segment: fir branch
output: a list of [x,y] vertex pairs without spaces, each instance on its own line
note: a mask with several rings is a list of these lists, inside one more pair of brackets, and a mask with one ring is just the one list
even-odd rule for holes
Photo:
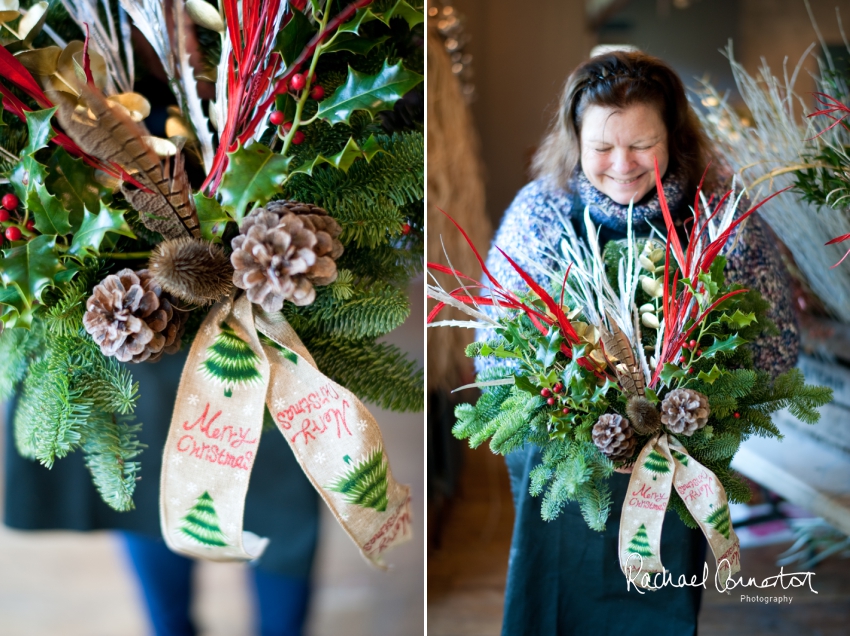
[[0,367],[0,403],[4,402],[11,398],[17,385],[24,377],[31,361],[38,355],[44,336],[41,322],[36,320],[30,329],[18,328],[7,328],[0,332],[0,360],[4,361]]
[[346,173],[326,165],[318,166],[311,175],[295,174],[284,187],[285,198],[316,204],[326,209],[344,227],[340,239],[344,245],[353,244],[372,248],[387,243],[404,221],[400,208],[424,198],[424,167],[423,163],[424,141],[421,133],[397,133],[391,136],[380,136],[375,139],[386,152],[377,154],[370,162],[356,160]]
[[356,394],[362,399],[373,403],[383,408],[395,411],[418,411],[423,408],[424,392],[423,369],[418,369],[415,361],[407,359],[406,354],[396,346],[367,340],[349,340],[329,336],[301,335],[321,371]]
[[286,303],[285,312],[288,318],[299,332],[306,328],[332,336],[349,339],[373,338],[386,334],[402,324],[409,317],[410,307],[405,291],[395,286],[385,283],[374,283],[344,288],[350,295],[347,299],[339,300],[334,296],[333,286],[318,289],[316,300],[312,305],[300,308],[291,303]]
[[93,481],[104,501],[115,510],[126,511],[134,508],[132,497],[140,467],[139,463],[131,460],[139,455],[145,446],[138,441],[136,437],[141,428],[141,424],[132,424],[132,416],[118,416],[97,410],[90,414],[81,430],[82,436],[81,446],[85,456],[85,462],[92,475]]

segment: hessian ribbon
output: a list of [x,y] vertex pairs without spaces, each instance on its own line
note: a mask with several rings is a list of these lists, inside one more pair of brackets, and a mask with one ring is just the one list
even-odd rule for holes
[[252,468],[260,442],[266,405],[308,478],[316,488],[339,523],[369,561],[383,568],[382,554],[391,547],[411,538],[410,490],[393,479],[379,427],[370,413],[355,395],[321,373],[303,343],[281,314],[265,314],[242,294],[212,307],[193,343],[182,375],[163,458],[160,495],[161,528],[165,541],[173,551],[210,560],[254,560],[261,555],[269,541],[243,529],[244,503]]
[[724,586],[729,577],[740,570],[740,545],[732,526],[726,493],[716,475],[689,455],[683,445],[672,435],[660,433],[652,438],[641,451],[635,464],[622,510],[619,535],[619,558],[622,571],[633,584],[642,587],[660,586],[654,574],[665,572],[660,557],[661,531],[672,488],[677,492],[702,530],[716,559],[718,581]]

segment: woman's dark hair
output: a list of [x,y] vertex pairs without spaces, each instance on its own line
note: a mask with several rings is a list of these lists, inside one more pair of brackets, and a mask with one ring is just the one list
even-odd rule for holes
[[[635,104],[647,104],[657,108],[667,129],[669,158],[668,173],[681,170],[685,176],[687,194],[693,194],[710,160],[714,159],[708,139],[686,97],[684,86],[675,71],[659,59],[640,52],[613,51],[591,58],[576,68],[567,80],[557,113],[543,142],[534,157],[532,168],[535,178],[548,178],[561,188],[567,189],[572,175],[580,163],[580,134],[582,118],[588,106],[595,105],[620,109]],[[714,161],[706,178],[706,188],[719,186],[718,164]]]

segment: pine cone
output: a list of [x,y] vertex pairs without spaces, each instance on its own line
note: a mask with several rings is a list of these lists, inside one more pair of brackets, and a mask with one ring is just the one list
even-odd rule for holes
[[100,347],[104,356],[115,356],[119,361],[128,362],[156,361],[165,353],[176,353],[180,347],[180,339],[184,333],[186,312],[176,309],[170,296],[162,290],[147,270],[134,271],[130,269],[125,269],[108,276],[93,289],[93,295],[87,300],[83,324],[86,330]]
[[592,427],[592,438],[594,443],[604,455],[615,461],[629,459],[633,454],[637,441],[630,423],[627,419],[618,414],[603,414]]
[[251,213],[242,224],[240,235],[233,239],[231,261],[234,267],[233,281],[236,286],[247,291],[249,300],[269,312],[280,311],[285,299],[301,306],[311,304],[315,298],[314,285],[327,285],[336,280],[337,270],[335,261],[344,251],[338,237],[342,230],[339,224],[322,209],[312,205],[283,201],[276,201]]
[[667,394],[661,405],[661,422],[673,433],[689,436],[706,425],[710,410],[707,396],[690,389],[676,389]]

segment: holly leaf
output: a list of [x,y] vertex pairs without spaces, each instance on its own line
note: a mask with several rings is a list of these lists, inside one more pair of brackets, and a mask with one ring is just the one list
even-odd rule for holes
[[28,143],[23,152],[24,154],[31,155],[43,148],[47,147],[48,142],[53,133],[50,121],[58,108],[54,107],[52,108],[34,111],[25,111],[26,120],[28,131]]
[[514,376],[514,382],[517,387],[518,388],[523,391],[529,393],[533,395],[539,395],[539,389],[525,376]]
[[730,317],[727,313],[723,313],[719,320],[722,322],[733,324],[740,329],[749,326],[752,322],[756,321],[756,316],[754,312],[749,312],[745,313],[738,309]]
[[388,25],[391,19],[398,17],[403,19],[408,23],[408,27],[411,28],[420,23],[424,22],[424,12],[420,9],[416,9],[404,0],[398,0],[392,8],[382,13],[377,14],[378,19]]
[[709,384],[712,384],[723,375],[729,373],[722,370],[715,364],[709,372],[701,371],[696,375],[698,379]]
[[107,189],[99,184],[95,179],[95,171],[82,160],[73,158],[62,148],[53,153],[49,163],[49,174],[45,181],[48,192],[58,198],[64,208],[69,211],[69,221],[73,230],[78,229],[83,221],[84,212],[86,209],[93,213],[97,213],[100,209],[101,197],[107,195]]
[[221,243],[223,233],[227,223],[232,220],[215,198],[209,198],[204,196],[200,191],[194,195],[195,203],[201,230],[201,237],[213,243]]
[[21,245],[3,251],[4,256],[0,261],[0,278],[6,288],[13,286],[18,290],[23,306],[30,308],[34,301],[39,301],[44,290],[52,284],[56,275],[63,269],[55,252],[56,236],[42,235],[34,238]]
[[390,36],[382,36],[374,38],[359,37],[352,33],[340,33],[324,50],[325,53],[329,53],[341,51],[348,51],[356,54],[363,55],[367,54],[376,46],[387,40]]
[[27,328],[31,327],[33,317],[34,309],[27,304],[16,287],[11,286],[7,288],[0,288],[0,319],[6,328],[20,327]]
[[714,343],[703,351],[702,357],[713,357],[720,352],[730,352],[747,342],[737,334],[733,334],[725,340],[717,338],[714,339]]
[[359,33],[359,29],[361,25],[377,19],[388,26],[392,18],[398,17],[406,20],[409,28],[424,21],[424,12],[420,9],[413,8],[409,3],[404,0],[398,0],[392,7],[385,11],[381,11],[373,12],[370,8],[366,8],[358,10],[353,18],[339,28],[338,31],[343,32]]
[[366,110],[374,117],[379,111],[391,109],[394,103],[423,80],[423,76],[403,68],[401,61],[391,67],[386,60],[380,72],[372,76],[365,75],[349,67],[348,76],[345,83],[338,88],[330,97],[320,102],[317,117],[327,120],[330,124],[349,123],[350,115],[356,110]]
[[275,44],[275,48],[282,56],[287,67],[291,65],[316,33],[317,29],[305,15],[290,4],[292,12],[292,17],[278,35]]
[[544,369],[548,369],[552,365],[559,350],[562,339],[559,329],[552,328],[547,336],[539,345],[536,352],[536,359],[541,362]]
[[495,349],[485,344],[481,347],[480,354],[483,356],[488,356],[492,355],[499,358],[521,358],[520,355],[504,349],[504,345],[499,345],[499,347]]
[[240,144],[234,152],[228,153],[229,163],[224,175],[219,189],[222,207],[231,213],[234,219],[238,222],[244,217],[249,204],[254,203],[261,205],[270,200],[279,190],[286,176],[291,157],[285,157],[272,151],[267,147],[258,143],[254,143],[245,148]]
[[362,147],[357,144],[353,137],[349,139],[342,151],[330,157],[326,157],[320,154],[311,162],[306,163],[293,170],[291,174],[298,173],[304,173],[311,176],[316,166],[323,164],[329,164],[342,171],[347,172],[351,165],[357,158],[362,157],[368,162],[379,152],[385,152],[380,146],[374,136],[373,134],[364,142]]
[[660,375],[662,381],[667,387],[671,387],[674,380],[681,380],[687,377],[687,371],[671,363],[665,363]]
[[69,222],[69,212],[63,207],[58,199],[52,196],[44,185],[39,183],[29,192],[26,202],[27,209],[34,214],[35,228],[43,235],[65,235],[71,232],[71,226]]
[[105,235],[109,232],[133,238],[137,238],[125,220],[121,210],[113,210],[102,204],[99,214],[95,215],[85,210],[81,226],[74,234],[69,253],[76,256],[97,256]]

